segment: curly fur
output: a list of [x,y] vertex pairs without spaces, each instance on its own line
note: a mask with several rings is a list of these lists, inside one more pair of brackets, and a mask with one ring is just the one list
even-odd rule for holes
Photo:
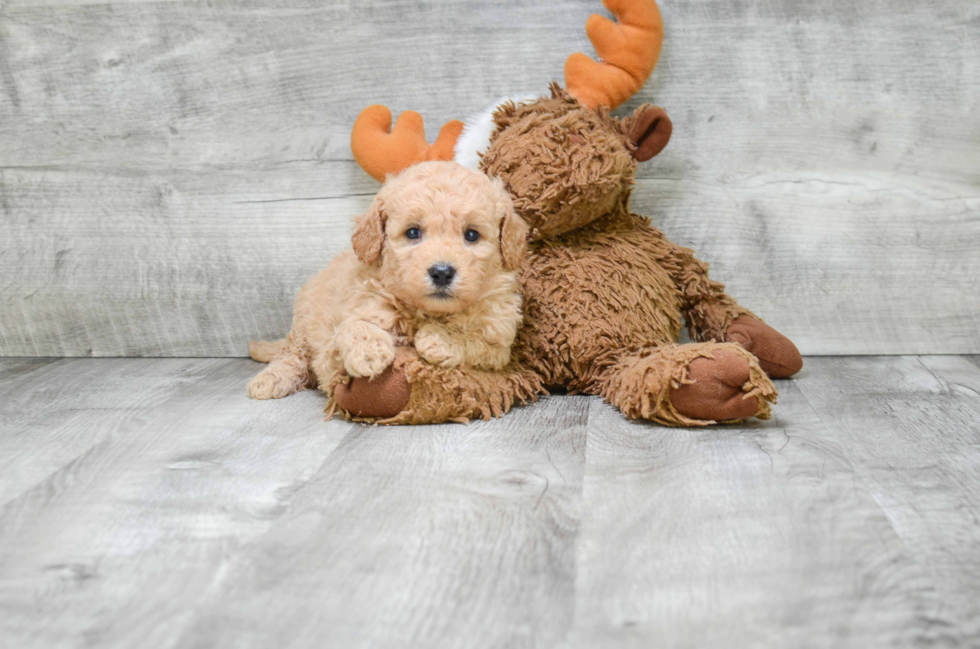
[[[531,228],[532,241],[554,236],[579,228],[612,211],[628,193],[633,184],[637,164],[627,144],[632,121],[619,122],[604,107],[594,111],[586,109],[554,83],[551,97],[523,104],[504,103],[493,116],[497,127],[480,167],[490,176],[503,178],[516,208]],[[641,113],[647,105],[636,110]]]
[[[628,204],[637,166],[631,132],[648,106],[642,106],[625,119],[616,119],[605,109],[591,110],[553,84],[550,97],[523,104],[505,103],[494,114],[496,129],[480,164],[485,173],[501,179],[513,198],[515,209],[530,225],[532,242],[520,276],[524,297],[524,321],[512,350],[515,361],[499,372],[448,371],[413,359],[401,362],[412,391],[407,409],[386,423],[427,423],[481,416],[473,404],[496,404],[491,414],[506,410],[513,401],[528,399],[527,389],[541,390],[541,385],[563,386],[574,392],[601,395],[631,417],[641,417],[670,425],[709,425],[716,421],[683,416],[670,404],[670,390],[687,382],[687,367],[695,358],[711,358],[716,351],[734,346],[724,342],[729,324],[740,315],[752,315],[724,293],[724,286],[708,278],[708,267],[689,250],[672,243],[645,218],[631,213]],[[752,355],[741,349],[736,353],[747,361],[749,378],[741,390],[758,401],[757,416],[766,417],[777,393]],[[683,318],[697,344],[676,345]]]
[[[428,162],[414,166],[395,176],[390,176],[367,212],[357,219],[351,248],[303,286],[296,299],[292,329],[283,341],[254,341],[250,346],[251,357],[271,364],[251,381],[247,390],[254,399],[277,398],[314,385],[329,393],[344,376],[371,378],[383,372],[395,359],[395,347],[413,345],[428,363],[445,368],[457,367],[499,369],[509,363],[511,347],[521,320],[521,301],[516,276],[525,252],[527,227],[515,213],[501,182],[451,162]],[[446,289],[435,285],[428,270],[439,263],[452,265],[456,275]],[[475,230],[480,236],[475,242],[464,239],[466,230]],[[406,236],[410,227],[421,231],[417,240]]]

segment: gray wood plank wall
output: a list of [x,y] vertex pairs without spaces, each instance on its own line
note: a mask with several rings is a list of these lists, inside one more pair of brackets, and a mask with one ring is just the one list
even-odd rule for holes
[[[500,95],[544,88],[560,75],[565,55],[590,50],[582,25],[599,0],[465,2],[276,0],[236,3],[10,0],[0,3],[0,355],[243,355],[249,337],[282,335],[288,327],[292,297],[302,281],[348,244],[349,217],[366,207],[378,185],[351,162],[348,129],[361,108],[372,102],[423,112],[432,136],[444,120],[467,116]],[[633,205],[677,241],[695,248],[736,296],[811,353],[980,353],[980,22],[980,5],[960,0],[882,0],[845,2],[664,0],[666,43],[655,77],[624,109],[649,101],[665,106],[675,122],[674,140],[664,154],[642,168]]]

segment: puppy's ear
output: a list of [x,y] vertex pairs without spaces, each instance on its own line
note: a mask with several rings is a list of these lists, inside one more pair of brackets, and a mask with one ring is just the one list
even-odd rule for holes
[[526,252],[528,231],[528,226],[520,216],[516,214],[511,199],[499,178],[494,184],[498,185],[500,203],[503,208],[503,216],[500,226],[500,244],[503,263],[506,270],[514,271],[520,268]]
[[384,230],[385,220],[381,198],[376,198],[367,212],[357,218],[352,239],[352,246],[356,256],[364,264],[373,265],[380,255],[384,239]]

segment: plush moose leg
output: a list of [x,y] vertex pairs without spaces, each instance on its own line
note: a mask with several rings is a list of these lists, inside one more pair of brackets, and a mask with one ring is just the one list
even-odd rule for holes
[[693,343],[685,345],[668,345],[625,355],[605,370],[597,382],[598,393],[610,403],[616,406],[628,417],[647,419],[670,426],[703,426],[755,416],[766,420],[770,415],[770,404],[775,402],[776,391],[754,356],[738,345],[727,343]]
[[383,424],[427,424],[451,421],[464,422],[477,418],[486,420],[507,413],[514,404],[532,401],[545,392],[541,379],[534,371],[515,362],[500,371],[455,368],[451,369],[440,368],[422,361],[414,348],[402,347],[397,350],[395,361],[387,371],[373,380],[353,379],[333,385],[333,402],[345,416],[351,419],[372,421]]
[[740,305],[724,291],[724,285],[708,278],[708,265],[695,258],[692,250],[672,244],[657,230],[651,228],[658,243],[652,248],[662,253],[659,260],[671,275],[682,296],[682,311],[687,321],[691,338],[698,341],[722,341],[736,343],[755,355],[764,371],[772,378],[788,378],[802,369],[803,360],[796,346],[787,338]]

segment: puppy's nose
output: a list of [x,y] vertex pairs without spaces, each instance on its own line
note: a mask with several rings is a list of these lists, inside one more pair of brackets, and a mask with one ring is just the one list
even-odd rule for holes
[[440,263],[432,266],[428,269],[428,273],[434,285],[438,287],[448,287],[452,282],[456,273],[456,269],[452,265],[444,263]]

